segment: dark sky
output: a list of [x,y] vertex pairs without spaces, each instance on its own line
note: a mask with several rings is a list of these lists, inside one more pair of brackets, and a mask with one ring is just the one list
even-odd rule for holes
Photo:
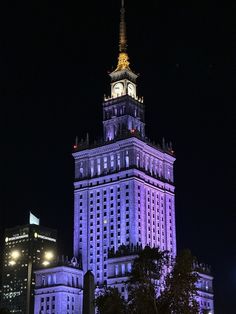
[[[1,174],[0,221],[1,233],[4,228],[26,223],[29,209],[39,216],[43,225],[58,229],[60,252],[72,255],[73,207],[73,159],[71,154],[75,136],[84,137],[88,131],[93,138],[102,135],[102,102],[104,93],[109,94],[109,78],[107,74],[117,64],[118,48],[119,0],[87,1],[53,1],[37,0],[29,2],[1,2],[0,8],[1,32],[0,63],[1,152],[0,156]],[[233,111],[233,99],[235,84],[233,73],[234,54],[233,47],[235,41],[232,6],[224,7],[214,1],[176,1],[143,1],[127,0],[128,47],[132,70],[141,74],[138,83],[138,94],[144,97],[146,108],[146,129],[149,138],[161,142],[162,136],[173,142],[177,160],[175,166],[177,232],[178,249],[188,247],[202,261],[212,265],[215,282],[215,294],[216,314],[229,314],[236,306],[236,251],[235,182],[234,178],[235,162],[233,152],[235,148],[235,135]]]

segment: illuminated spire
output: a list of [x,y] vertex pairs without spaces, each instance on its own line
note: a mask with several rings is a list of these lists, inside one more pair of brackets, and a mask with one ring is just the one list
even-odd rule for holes
[[122,0],[121,14],[120,23],[120,34],[119,51],[121,53],[125,53],[127,48],[127,45],[126,30],[125,15],[124,0]]
[[129,69],[130,71],[129,64],[129,60],[127,52],[127,39],[126,32],[125,13],[124,0],[121,0],[121,8],[120,29],[120,33],[119,48],[119,52],[118,63],[117,67],[115,71],[121,71],[119,70]]

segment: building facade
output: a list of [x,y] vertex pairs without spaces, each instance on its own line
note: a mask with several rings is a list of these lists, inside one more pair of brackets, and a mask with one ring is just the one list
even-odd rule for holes
[[[134,247],[122,247],[117,251],[109,250],[108,263],[108,274],[107,285],[112,287],[117,288],[121,295],[126,299],[128,298],[128,285],[127,285],[132,268],[132,265],[136,257],[137,258],[141,248],[138,246]],[[199,278],[197,284],[196,282],[197,294],[196,299],[199,304],[200,314],[214,314],[214,305],[213,282],[213,277],[211,273],[209,266],[199,263],[195,263],[193,269],[198,274]]]
[[77,263],[76,259],[73,259],[71,263],[62,263],[55,267],[48,268],[35,271],[35,293],[34,314],[57,314],[61,313],[66,314],[82,314],[83,294],[83,272]]
[[13,313],[22,313],[27,314],[33,312],[33,295],[35,282],[33,273],[34,269],[41,268],[43,262],[47,267],[55,255],[56,257],[56,247],[57,235],[55,230],[47,228],[34,224],[27,224],[29,225],[19,226],[5,230],[5,240],[2,275],[2,287],[1,306],[9,309]]
[[143,99],[138,96],[136,80],[138,76],[130,69],[128,55],[126,51],[126,41],[124,15],[124,7],[121,11],[120,38],[120,51],[116,70],[110,73],[111,81],[111,97],[104,98],[103,109],[103,123],[104,131],[102,141],[95,143],[89,143],[89,139],[76,143],[73,155],[75,160],[74,207],[74,256],[82,259],[83,271],[92,270],[97,284],[101,284],[107,281],[107,268],[108,250],[112,248],[116,250],[122,245],[137,245],[159,247],[163,250],[169,250],[174,257],[176,253],[175,204],[173,169],[175,159],[171,144],[155,145],[148,140],[145,133],[145,110]]
[[[161,146],[154,144],[147,137],[145,131],[145,109],[143,98],[138,96],[137,75],[131,70],[127,50],[125,15],[124,5],[121,11],[119,55],[116,69],[110,73],[111,83],[111,95],[104,98],[103,107],[103,139],[90,144],[88,137],[80,142],[76,141],[73,154],[75,162],[74,203],[74,256],[82,260],[83,271],[92,270],[97,285],[105,284],[117,287],[124,297],[128,296],[125,286],[132,268],[132,263],[137,254],[127,254],[123,256],[109,256],[109,252],[117,252],[121,247],[138,248],[147,246],[158,247],[162,250],[168,250],[174,258],[176,253],[175,198],[175,192],[173,170],[175,158],[171,143],[167,144],[163,141]],[[209,274],[199,271],[200,279],[197,285],[198,291],[198,301],[202,313],[214,314],[212,283],[213,277]]]

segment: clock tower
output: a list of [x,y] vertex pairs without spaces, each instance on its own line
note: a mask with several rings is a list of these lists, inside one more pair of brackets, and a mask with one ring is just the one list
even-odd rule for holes
[[136,80],[138,76],[130,68],[130,64],[127,49],[127,40],[126,31],[125,14],[124,1],[122,1],[121,13],[120,28],[119,54],[117,67],[114,71],[110,73],[111,81],[111,97],[105,98],[103,105],[103,117],[104,135],[105,141],[111,141],[120,138],[125,137],[129,134],[135,133],[136,136],[140,136],[141,138],[145,138],[144,108],[143,99],[137,96],[137,89]]

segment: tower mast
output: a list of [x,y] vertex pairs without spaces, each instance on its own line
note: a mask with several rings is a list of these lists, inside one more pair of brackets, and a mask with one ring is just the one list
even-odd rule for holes
[[120,13],[121,11],[120,20],[120,31],[119,48],[119,52],[118,63],[117,67],[115,71],[118,71],[126,69],[130,70],[129,65],[129,58],[127,52],[127,37],[126,30],[125,13],[124,0],[121,0],[121,8]]
[[121,5],[121,9],[120,26],[120,34],[119,51],[121,53],[125,53],[127,49],[127,41],[126,28],[125,17],[125,13],[124,0],[122,0]]

